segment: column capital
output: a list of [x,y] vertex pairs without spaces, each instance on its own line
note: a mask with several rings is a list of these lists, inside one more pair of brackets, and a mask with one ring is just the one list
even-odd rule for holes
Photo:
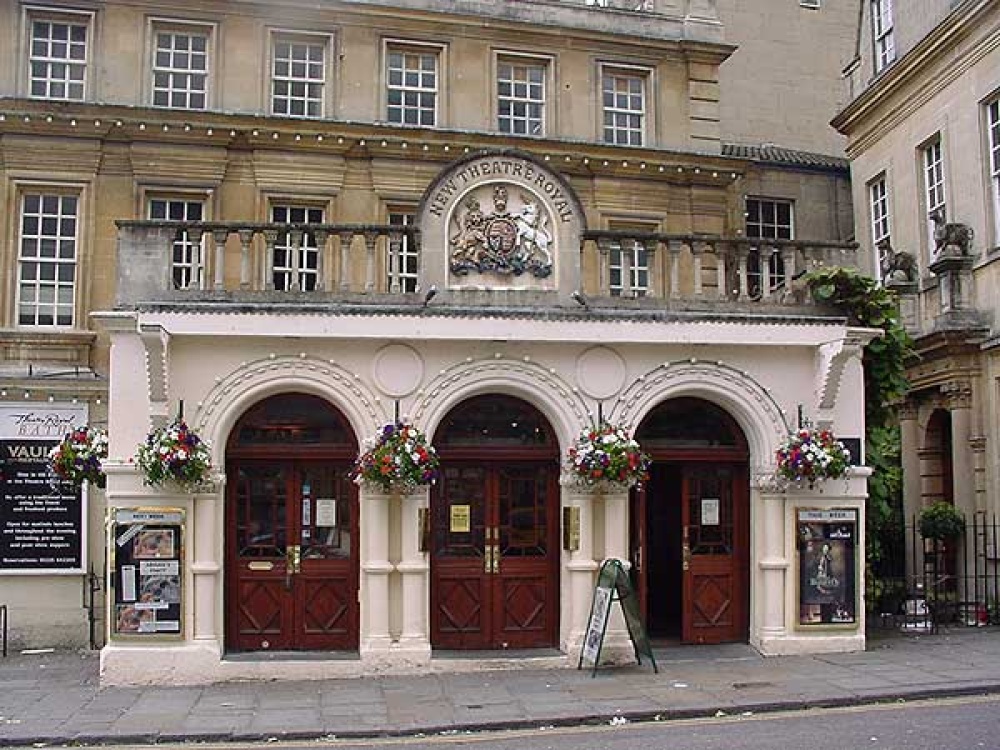
[[940,386],[939,390],[946,406],[949,409],[967,409],[971,407],[972,397],[972,388],[970,382],[963,380],[953,380],[945,383]]

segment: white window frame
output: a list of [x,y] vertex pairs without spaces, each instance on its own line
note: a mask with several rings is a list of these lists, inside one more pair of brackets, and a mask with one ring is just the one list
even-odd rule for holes
[[874,61],[875,74],[879,73],[894,62],[896,55],[894,37],[893,0],[871,0],[870,6],[872,25]]
[[[81,225],[84,201],[82,188],[60,185],[26,185],[17,188],[17,279],[13,317],[18,328],[33,329],[69,329],[75,326],[77,319],[77,299],[80,289]],[[33,231],[26,232],[28,196],[37,196],[39,200],[37,213],[38,223]],[[71,217],[62,215],[63,201],[68,198],[75,199],[72,233],[63,234],[63,221]],[[31,305],[33,322],[22,322],[22,306]],[[52,313],[52,322],[39,322],[42,311],[47,308]],[[72,257],[61,257],[64,242],[71,242]],[[46,213],[45,200],[56,200],[55,213]],[[69,310],[69,321],[59,321],[60,308]],[[70,289],[69,300],[60,302],[60,289]],[[26,278],[25,272],[30,264],[34,264],[34,278]],[[43,251],[43,242],[54,242],[51,254]],[[71,267],[70,279],[61,278],[64,267]],[[26,255],[25,250],[34,243],[36,250],[34,254]],[[54,232],[46,230],[46,222],[55,222]],[[45,288],[51,290],[51,294],[42,292]],[[51,297],[43,303],[41,297]],[[29,287],[33,293],[27,295]],[[52,270],[43,272],[44,267]]]
[[[26,6],[23,27],[25,73],[23,78],[26,95],[31,99],[62,101],[86,101],[90,95],[90,76],[95,21],[95,14],[91,12],[45,6]],[[85,38],[83,42],[84,52],[82,60],[75,60],[69,55],[63,57],[41,56],[36,58],[34,46],[34,26],[35,22],[44,22],[85,27]],[[79,96],[70,96],[68,89],[72,79],[64,77],[61,82],[68,88],[64,96],[52,96],[50,92],[52,81],[51,75],[45,75],[46,94],[36,94],[33,90],[33,85],[36,79],[33,70],[35,61],[51,66],[56,65],[76,66],[82,68],[81,89]],[[66,70],[67,77],[70,71]]]
[[[747,195],[744,199],[745,236],[751,240],[760,240],[760,245],[767,245],[769,240],[790,240],[795,238],[795,204],[791,199],[756,195]],[[760,293],[762,285],[763,271],[761,264],[761,252],[759,247],[751,247],[748,263],[748,282],[752,294]],[[769,257],[768,265],[769,273],[769,291],[772,292],[784,284],[786,279],[784,260],[780,252],[772,252]],[[788,217],[787,223],[779,221],[779,207],[787,207]],[[764,220],[764,206],[772,207],[773,220]],[[757,203],[757,221],[751,221],[751,202]]]
[[993,227],[993,246],[1000,246],[1000,96],[996,96],[985,103],[985,111],[986,139],[988,151],[986,162],[989,173],[990,187],[990,201],[992,209]]
[[[200,242],[196,243],[192,241],[188,230],[178,230],[171,247],[171,281],[174,289],[182,290],[205,289],[205,261],[206,255],[205,238],[207,234],[202,235]],[[204,194],[185,194],[150,192],[145,197],[145,216],[151,220],[190,221],[207,221],[208,201]],[[162,203],[167,210],[167,216],[160,217],[154,216],[154,202]],[[191,209],[194,205],[199,207],[200,218],[191,217]],[[169,209],[181,207],[183,216],[175,217],[176,210]]]
[[[331,72],[333,56],[333,40],[330,35],[283,29],[272,29],[270,35],[267,89],[266,94],[269,112],[272,116],[302,119],[313,119],[327,117],[331,83],[333,79]],[[280,74],[278,70],[279,61],[277,52],[278,44],[286,44],[297,46],[320,47],[322,58],[317,65],[314,61],[305,63],[310,70],[300,76],[294,75],[294,69],[285,74]],[[279,95],[275,92],[279,81],[288,82],[290,86],[297,84],[305,85],[307,90],[311,87],[318,87],[318,95],[304,94],[300,96],[286,95],[282,97],[292,101],[302,101],[306,104],[304,113],[280,112],[275,105]],[[315,104],[318,110],[314,113],[308,112],[309,104]],[[318,71],[319,77],[313,75]]]
[[[385,122],[408,127],[439,127],[442,122],[442,83],[445,71],[444,46],[436,44],[399,39],[384,40],[382,66]],[[434,86],[424,86],[423,59],[426,55],[434,60]],[[404,63],[398,80],[390,66],[391,56],[402,53]],[[420,56],[421,63],[415,70],[406,67],[406,60],[412,56]],[[416,112],[416,122],[406,122],[408,112]],[[433,107],[426,107],[423,96],[432,96]],[[423,112],[431,112],[431,122],[423,122]],[[395,90],[402,94],[398,104],[393,101]],[[417,99],[417,104],[406,104],[411,95]],[[408,77],[414,73],[418,78],[415,84]],[[395,120],[397,108],[399,117]]]
[[[652,119],[650,91],[654,90],[652,83],[652,70],[645,67],[607,62],[599,64],[598,87],[599,116],[600,120],[599,141],[609,145],[632,146],[645,146],[649,144],[649,130]],[[606,78],[621,80],[638,80],[640,85],[640,107],[636,110],[629,101],[628,106],[618,106],[621,102],[620,96],[632,97],[632,93],[619,92],[616,86],[612,92],[606,92]],[[629,124],[621,128],[617,122],[608,123],[609,113],[614,121],[621,117],[627,118],[638,117],[638,127]],[[608,106],[605,93],[611,93],[614,99],[612,106]],[[624,133],[628,136],[625,143],[619,142],[618,133]]]
[[[162,109],[185,111],[207,111],[213,107],[214,73],[214,48],[217,31],[216,24],[175,19],[155,18],[150,20],[148,38],[148,48],[149,74],[148,78],[150,106]],[[162,65],[159,60],[159,34],[182,35],[205,38],[205,47],[204,51],[205,67],[204,71],[187,67],[173,67],[173,58],[170,65]],[[184,87],[175,87],[175,76],[186,76],[203,74],[204,90],[200,91],[190,86]],[[185,96],[185,106],[176,106],[173,101],[175,92],[182,92]],[[191,96],[201,94],[205,97],[202,106],[191,106]],[[169,83],[165,89],[157,84],[157,73],[167,75]],[[166,103],[156,103],[156,97],[162,91],[166,91],[168,100]],[[182,56],[185,52],[174,50],[177,56]]]
[[[419,252],[409,236],[404,234],[402,238],[398,254],[393,262],[391,257],[386,269],[386,288],[389,292],[393,291],[394,281],[398,286],[397,291],[401,293],[412,293],[418,291],[420,264]],[[388,208],[388,224],[395,226],[413,226],[416,218],[416,209],[412,207],[393,205]],[[391,266],[395,262],[396,267]]]
[[888,259],[882,255],[882,251],[879,246],[882,241],[891,242],[891,212],[890,208],[887,176],[883,173],[868,181],[866,188],[868,199],[869,221],[874,260],[880,277]]
[[944,156],[942,141],[939,133],[920,149],[920,158],[923,177],[926,236],[929,257],[933,254],[935,247],[934,233],[936,225],[931,216],[937,211],[941,211],[942,220],[947,220],[946,191],[945,187]]
[[[554,89],[550,80],[553,67],[552,58],[507,51],[498,51],[494,58],[494,79],[496,86],[494,104],[496,109],[494,121],[498,132],[509,135],[543,137],[548,133],[547,119],[549,111],[547,99],[550,91]],[[517,68],[541,70],[541,81],[531,81],[513,76],[507,81],[502,76],[502,71],[505,66],[511,66],[516,73]],[[516,124],[524,122],[524,132],[516,132]],[[539,110],[538,116],[533,116],[530,110],[533,106]],[[501,91],[505,83],[509,86],[509,93],[505,94]],[[524,114],[514,113],[518,106],[525,110]],[[525,88],[523,95],[518,95],[519,86]],[[505,113],[505,103],[510,105],[510,111]],[[540,93],[531,91],[535,87],[540,88]],[[505,129],[504,119],[510,121]]]
[[[318,246],[315,236],[306,230],[302,235],[299,248],[299,255],[296,263],[291,263],[292,239],[289,232],[279,232],[272,252],[270,278],[266,281],[277,291],[313,291],[319,289],[322,281],[320,277],[321,261],[320,255],[324,249]],[[268,207],[268,222],[276,224],[288,223],[301,224],[320,224],[326,221],[326,207],[318,204],[291,200],[272,199]],[[303,221],[298,221],[294,213],[303,212]],[[287,212],[284,218],[279,218],[279,212]],[[285,262],[278,262],[283,254]]]

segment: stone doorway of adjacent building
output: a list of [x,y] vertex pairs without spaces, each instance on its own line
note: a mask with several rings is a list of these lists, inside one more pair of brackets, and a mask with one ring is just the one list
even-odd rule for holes
[[558,567],[559,448],[546,417],[529,404],[511,396],[487,395],[471,398],[455,407],[445,418],[434,439],[442,461],[441,479],[431,493],[431,642],[434,649],[479,650],[548,648],[557,645],[559,600]]
[[653,460],[648,481],[631,496],[630,530],[633,571],[642,610],[651,637],[691,643],[745,642],[748,638],[749,608],[749,479],[747,442],[741,429],[726,412],[711,402],[686,396],[661,403],[643,421],[635,436]]
[[282,394],[263,400],[248,410],[235,425],[227,444],[226,553],[226,648],[228,652],[253,652],[357,650],[359,641],[358,590],[358,493],[348,474],[358,449],[354,434],[343,415],[320,397],[302,394]]

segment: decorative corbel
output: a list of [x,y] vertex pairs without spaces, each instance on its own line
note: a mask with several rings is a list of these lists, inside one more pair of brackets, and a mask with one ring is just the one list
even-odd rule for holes
[[146,353],[146,369],[151,423],[154,428],[166,426],[169,416],[169,390],[168,386],[169,360],[169,334],[160,324],[140,324],[139,331]]
[[861,358],[864,347],[879,333],[872,329],[849,329],[843,338],[820,345],[817,352],[817,406],[819,411],[832,410],[836,404],[845,369],[851,358]]

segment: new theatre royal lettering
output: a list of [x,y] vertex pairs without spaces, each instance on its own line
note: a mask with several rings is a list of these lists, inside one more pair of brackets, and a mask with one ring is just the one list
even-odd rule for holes
[[501,158],[487,158],[468,164],[455,175],[440,185],[432,198],[428,213],[442,218],[456,196],[462,192],[465,187],[484,178],[495,177],[504,177],[519,178],[547,196],[561,222],[570,222],[573,216],[573,209],[569,198],[550,175],[526,160],[507,157]]

